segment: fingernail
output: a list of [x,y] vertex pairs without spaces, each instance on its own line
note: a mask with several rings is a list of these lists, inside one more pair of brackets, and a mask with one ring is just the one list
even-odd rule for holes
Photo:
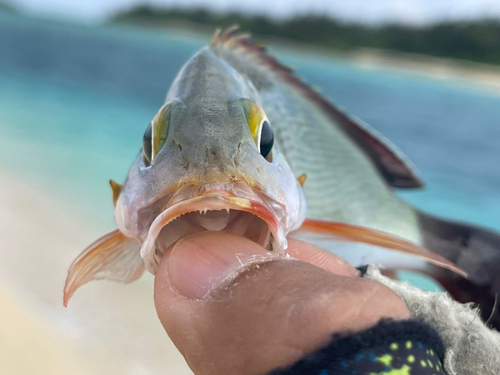
[[200,299],[245,265],[259,258],[265,259],[273,256],[261,246],[245,238],[232,234],[221,232],[203,232],[181,239],[173,248],[169,260],[169,275],[171,284],[176,292],[190,299]]

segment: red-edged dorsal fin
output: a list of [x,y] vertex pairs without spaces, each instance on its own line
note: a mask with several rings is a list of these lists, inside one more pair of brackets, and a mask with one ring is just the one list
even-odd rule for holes
[[63,305],[66,306],[72,296],[79,287],[92,280],[104,279],[128,283],[137,279],[144,273],[145,265],[140,255],[140,245],[135,239],[124,236],[118,229],[103,236],[86,248],[73,262],[69,270],[64,289]]
[[413,166],[397,148],[375,131],[359,120],[349,116],[301,79],[294,75],[292,69],[282,64],[274,57],[265,51],[265,46],[252,40],[250,34],[240,34],[236,33],[238,26],[233,26],[222,32],[218,29],[214,34],[210,43],[210,47],[222,48],[247,57],[256,64],[266,68],[274,74],[280,81],[285,82],[298,90],[306,97],[319,106],[363,151],[372,161],[374,165],[390,186],[397,188],[416,188],[424,185]]

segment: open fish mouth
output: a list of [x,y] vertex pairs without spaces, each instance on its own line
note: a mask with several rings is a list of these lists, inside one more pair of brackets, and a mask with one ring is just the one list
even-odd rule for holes
[[185,185],[178,189],[172,196],[163,210],[152,223],[141,249],[141,255],[149,272],[155,274],[160,261],[168,247],[180,239],[189,235],[204,231],[223,231],[236,234],[250,239],[268,250],[282,254],[287,246],[286,234],[281,222],[285,215],[284,207],[271,199],[261,192],[241,182],[231,184],[217,183],[200,186]]

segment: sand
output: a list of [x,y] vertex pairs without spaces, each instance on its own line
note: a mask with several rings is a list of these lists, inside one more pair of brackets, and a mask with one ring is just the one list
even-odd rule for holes
[[13,375],[36,374],[111,374],[129,375],[158,374],[192,374],[184,360],[165,333],[156,315],[152,299],[153,291],[153,278],[148,273],[135,283],[126,285],[104,281],[90,283],[80,289],[70,302],[67,309],[62,306],[62,290],[68,266],[76,255],[87,245],[103,233],[99,226],[80,219],[74,207],[24,181],[0,172],[0,373]]
[[461,83],[471,85],[483,90],[489,91],[496,94],[500,94],[500,66],[484,64],[461,60],[442,58],[416,54],[404,53],[371,49],[359,49],[348,55],[352,62],[358,66],[368,69],[379,69],[403,72],[407,74],[416,75],[441,81],[449,81],[455,83]]

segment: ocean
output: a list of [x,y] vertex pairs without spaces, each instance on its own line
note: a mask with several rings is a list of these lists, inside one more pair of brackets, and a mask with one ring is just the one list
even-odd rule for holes
[[[122,182],[141,145],[143,132],[163,101],[170,84],[184,62],[210,40],[210,34],[203,38],[172,31],[149,30],[119,26],[89,26],[35,19],[0,12],[0,160],[1,170],[66,201],[82,215],[102,226],[104,233],[114,228],[110,190],[107,181],[111,178]],[[277,47],[276,54],[284,63],[295,67],[297,74],[315,86],[349,113],[363,120],[398,146],[416,166],[427,186],[419,191],[399,192],[405,199],[424,210],[440,216],[476,223],[500,231],[500,149],[497,144],[500,137],[500,94],[457,80],[440,81],[403,72],[379,68],[367,69],[346,60],[326,55],[299,53]]]

